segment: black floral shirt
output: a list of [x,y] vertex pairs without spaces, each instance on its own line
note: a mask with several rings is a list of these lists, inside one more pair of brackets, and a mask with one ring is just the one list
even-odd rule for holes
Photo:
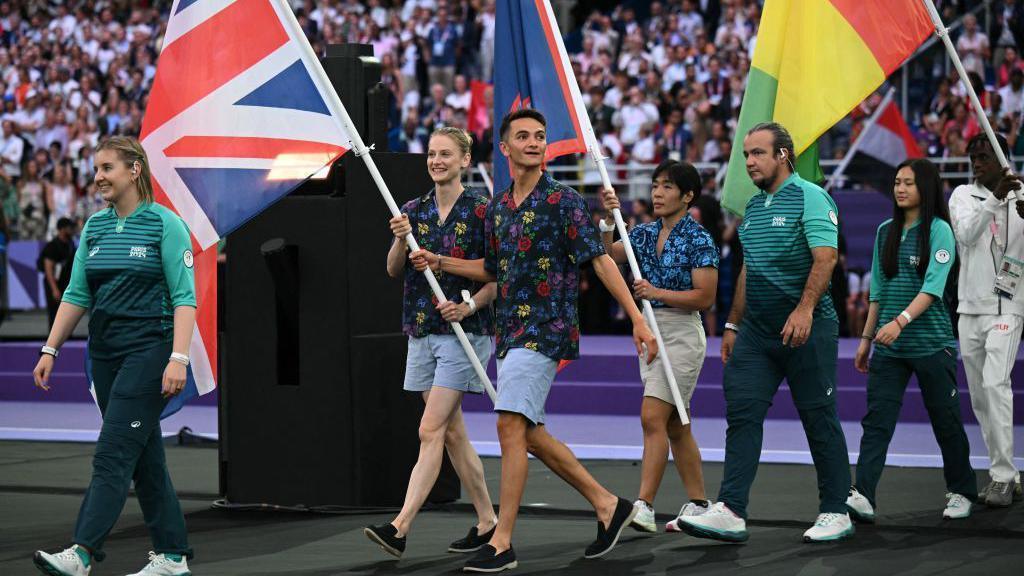
[[[440,221],[433,188],[428,194],[404,204],[402,212],[408,215],[414,236],[422,248],[443,256],[471,260],[484,258],[485,218],[489,198],[484,192],[466,188],[459,197],[444,222]],[[429,334],[452,334],[451,325],[444,320],[436,308],[437,301],[423,273],[415,270],[407,259],[405,267],[403,314],[403,332],[409,336],[423,337]],[[483,284],[451,274],[437,274],[439,283],[446,297],[456,303],[462,303],[461,290],[468,290],[474,295]],[[466,332],[474,334],[494,334],[491,307],[479,307],[476,313],[465,318],[460,324]]]
[[497,277],[498,292],[495,315],[497,356],[503,358],[510,348],[527,348],[556,360],[579,358],[579,323],[577,306],[579,289],[579,266],[605,252],[585,202],[575,190],[554,180],[545,172],[532,192],[519,206],[515,206],[512,186],[494,198],[489,205],[485,224],[487,240],[485,269]]

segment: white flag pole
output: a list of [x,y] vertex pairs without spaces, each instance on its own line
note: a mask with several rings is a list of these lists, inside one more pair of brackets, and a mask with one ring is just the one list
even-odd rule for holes
[[[567,55],[549,0],[544,0],[546,13],[558,50],[562,66],[577,114],[578,121],[590,154],[597,166],[601,177],[603,186],[608,189],[612,188],[611,181],[605,165],[605,161],[584,104],[580,90]],[[685,408],[685,404],[679,391],[669,357],[650,302],[643,298],[642,303],[644,315],[656,339],[660,358],[681,423],[686,426],[690,421]],[[615,208],[612,213],[626,253],[628,263],[634,279],[639,281],[642,277],[620,210]]]
[[880,103],[869,117],[860,133],[845,155],[841,162],[829,177],[825,190],[830,192],[844,174],[854,155],[859,148],[865,135],[869,132],[876,122],[878,118],[891,101],[895,92],[895,87],[890,87]]
[[[1013,169],[997,140],[994,131],[975,91],[967,76],[966,72],[949,36],[949,31],[945,26],[932,0],[922,0],[936,28],[935,34],[941,39],[967,93],[974,109],[978,120],[986,134],[993,150],[1001,166],[1007,169]],[[1021,189],[1014,190],[1017,201],[1024,201]]]
[[[340,98],[333,89],[325,90],[327,99],[326,104],[330,110],[340,118],[344,128],[352,140],[352,152],[362,159],[384,200],[394,217],[400,216],[401,212],[373,160],[367,147],[356,129]],[[484,385],[488,395],[493,403],[496,398],[496,391],[459,322],[452,322],[451,326],[471,363],[478,377]],[[307,41],[301,41],[299,45],[314,73],[326,88],[332,85],[318,58]],[[305,34],[285,0],[277,0],[275,4],[285,24],[291,28],[293,34],[305,40]],[[448,301],[429,266],[424,272],[426,279],[438,301],[443,304]],[[419,250],[419,245],[411,232],[405,238],[407,244],[412,251]]]
[[493,186],[493,182],[484,164],[482,162],[477,164],[477,168],[481,176],[490,195],[493,197],[494,191]]

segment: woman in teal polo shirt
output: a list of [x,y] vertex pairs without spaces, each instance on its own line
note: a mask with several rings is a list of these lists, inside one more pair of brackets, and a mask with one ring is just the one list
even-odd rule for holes
[[93,459],[92,479],[80,509],[71,547],[53,555],[39,550],[33,560],[43,574],[87,576],[94,562],[103,560],[103,543],[121,512],[133,482],[154,547],[149,564],[134,576],[183,576],[189,574],[186,558],[192,558],[183,515],[167,470],[159,418],[169,398],[181,392],[186,382],[189,346],[195,323],[195,294],[190,234],[184,222],[170,210],[154,202],[146,153],[135,139],[113,136],[97,146],[94,181],[109,207],[88,218],[72,268],[72,276],[34,373],[35,384],[45,391],[59,349],[87,310],[90,314],[88,353],[91,361],[94,392],[104,418]]
[[[956,254],[954,237],[938,171],[935,165],[923,158],[903,162],[898,169],[894,189],[894,216],[879,227],[875,242],[867,321],[855,359],[856,369],[868,374],[868,410],[862,421],[863,431],[855,483],[846,502],[852,517],[861,521],[874,521],[875,494],[910,376],[916,374],[935,435],[942,452],[947,493],[943,518],[964,518],[970,515],[971,502],[977,498],[976,478],[970,464],[968,440],[962,423],[956,379],[957,353],[949,314],[942,297]],[[869,363],[873,342],[875,349]]]

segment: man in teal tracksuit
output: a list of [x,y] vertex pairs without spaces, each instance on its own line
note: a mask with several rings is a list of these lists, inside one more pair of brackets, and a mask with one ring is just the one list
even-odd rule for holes
[[820,513],[814,525],[804,533],[804,541],[828,541],[850,536],[854,529],[845,508],[850,474],[846,445],[835,406],[838,319],[827,289],[837,257],[838,218],[835,204],[825,191],[795,174],[793,142],[787,131],[776,123],[764,123],[750,129],[743,144],[748,174],[761,190],[747,204],[743,223],[739,229],[744,252],[744,263],[722,345],[722,358],[725,365],[723,386],[727,405],[727,432],[724,476],[718,499],[710,511],[701,516],[680,519],[680,528],[694,536],[731,541],[745,541],[748,536],[745,523],[746,510],[762,447],[763,422],[781,381],[786,378],[803,424],[819,479]]

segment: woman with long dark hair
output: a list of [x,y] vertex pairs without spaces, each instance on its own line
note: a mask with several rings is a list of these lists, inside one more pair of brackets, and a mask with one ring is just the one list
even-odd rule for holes
[[[855,359],[855,368],[868,375],[868,410],[862,421],[863,432],[855,482],[846,504],[854,520],[874,521],[877,488],[910,375],[916,375],[935,435],[942,452],[947,493],[943,519],[967,518],[977,494],[976,478],[969,461],[969,443],[962,423],[956,379],[957,348],[948,311],[942,298],[956,254],[954,237],[937,167],[923,158],[902,162],[894,182],[894,216],[879,227],[875,243],[868,316]],[[872,342],[876,347],[870,361]]]
[[[634,226],[629,234],[643,278],[633,283],[636,297],[650,300],[665,343],[662,353],[669,356],[676,381],[687,410],[705,357],[706,341],[700,311],[709,309],[715,302],[718,279],[719,251],[708,231],[693,219],[688,210],[700,196],[702,187],[699,173],[690,163],[668,160],[656,167],[652,177],[651,207],[655,221]],[[700,451],[689,424],[682,424],[660,358],[649,364],[640,360],[640,374],[645,388],[640,412],[644,441],[639,497],[635,505],[638,511],[631,525],[640,531],[657,532],[652,503],[662,479],[670,448],[689,499],[679,512],[678,517],[699,515],[708,510],[709,503],[705,495]],[[613,242],[611,222],[600,224],[606,252],[619,264],[626,263],[625,246]],[[602,197],[605,208],[609,213],[620,205],[613,190],[605,190]],[[666,524],[666,531],[679,532],[677,520]]]

